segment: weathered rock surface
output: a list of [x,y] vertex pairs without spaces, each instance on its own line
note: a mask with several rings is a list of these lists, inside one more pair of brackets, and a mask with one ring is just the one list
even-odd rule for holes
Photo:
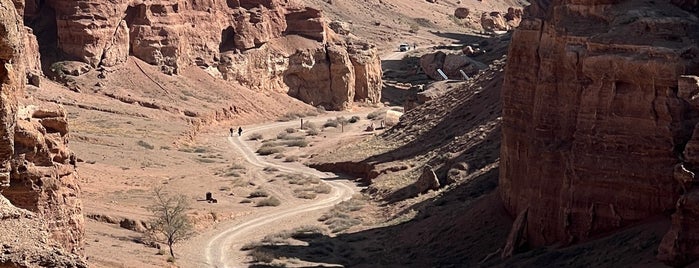
[[453,54],[449,54],[439,51],[437,52],[423,55],[420,59],[420,65],[423,71],[431,78],[437,80],[444,80],[437,70],[440,69],[446,74],[449,79],[463,79],[463,76],[460,71],[462,71],[469,76],[476,74],[480,70],[485,68],[485,65],[467,57],[465,55]]
[[20,213],[9,218],[0,217],[0,242],[5,248],[0,257],[0,263],[25,267],[51,266],[58,267],[85,267],[73,253],[81,253],[83,233],[82,205],[80,199],[80,191],[74,166],[75,156],[66,148],[68,133],[65,109],[57,105],[39,106],[23,101],[26,64],[33,68],[33,61],[24,53],[27,46],[30,51],[36,49],[29,32],[25,29],[10,0],[0,0],[0,61],[2,65],[0,72],[1,91],[0,112],[0,185],[0,211],[14,211]]
[[[534,246],[580,241],[674,209],[677,202],[677,213],[685,216],[673,216],[674,228],[663,241],[664,246],[677,233],[685,232],[678,244],[691,245],[699,240],[691,235],[697,228],[687,224],[693,217],[693,193],[676,202],[683,192],[675,176],[675,166],[686,161],[689,171],[696,172],[691,155],[698,117],[694,98],[683,97],[684,92],[695,92],[683,89],[680,76],[699,74],[699,19],[667,2],[646,2],[633,0],[621,3],[584,1],[573,3],[534,1],[513,37],[509,52],[503,96],[503,137],[499,188],[506,208],[513,217],[527,210],[524,236],[518,236]],[[660,255],[669,263],[684,263],[699,256],[692,246],[670,247],[660,247]]]
[[[315,50],[327,44],[327,26],[320,10],[292,5],[285,1],[196,1],[192,0],[180,1],[157,0],[153,1],[84,1],[48,0],[35,7],[21,1],[16,4],[18,11],[31,21],[38,21],[33,26],[43,35],[49,35],[55,31],[58,50],[93,67],[121,65],[131,55],[160,68],[166,74],[178,74],[183,67],[195,64],[210,69],[210,73],[255,89],[284,92],[292,90],[292,96],[297,90],[285,82],[284,75],[288,69],[294,69],[292,57],[304,51]],[[305,85],[314,95],[329,97],[327,99],[313,98],[314,105],[325,103],[330,110],[347,108],[355,95],[355,88],[359,90],[358,99],[376,102],[380,99],[381,71],[376,49],[372,46],[360,49],[343,40],[333,40],[329,45],[341,45],[352,61],[350,74],[325,72],[326,77],[320,80],[334,80],[348,74],[347,83],[355,84],[344,87],[347,91],[340,94],[338,84],[325,83]],[[280,40],[290,36],[299,36],[312,40],[315,44],[300,46]],[[313,57],[312,64],[332,65],[330,57],[326,53]],[[49,16],[54,16],[56,30],[44,29],[51,26]],[[331,66],[331,70],[343,70]]]
[[423,169],[423,171],[421,175],[414,184],[417,193],[424,193],[430,190],[437,190],[440,186],[440,182],[431,166],[427,165]]
[[520,9],[510,7],[505,14],[497,11],[489,12],[483,12],[481,16],[481,25],[484,30],[488,32],[499,31],[505,31],[510,30],[516,28],[520,24],[522,17],[522,10]]

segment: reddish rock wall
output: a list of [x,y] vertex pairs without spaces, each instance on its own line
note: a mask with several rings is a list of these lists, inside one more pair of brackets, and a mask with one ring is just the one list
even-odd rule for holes
[[[202,1],[188,0],[182,1],[164,0],[142,1],[117,0],[113,1],[95,1],[49,0],[42,6],[30,6],[20,0],[15,0],[18,11],[31,21],[50,20],[50,14],[55,14],[58,49],[63,53],[93,66],[114,66],[124,63],[131,54],[151,64],[160,66],[163,72],[176,75],[184,66],[195,64],[211,70],[224,79],[239,82],[256,90],[289,91],[292,86],[285,83],[284,72],[294,66],[288,66],[290,56],[301,52],[296,50],[312,49],[326,44],[328,28],[320,10],[294,6],[285,1],[272,0],[264,1],[249,0],[239,1]],[[342,109],[348,107],[356,90],[361,91],[358,100],[378,102],[380,98],[381,76],[380,61],[373,46],[354,47],[347,45],[342,48],[352,56],[352,74],[346,82],[354,85],[345,87],[346,91],[338,94],[338,89],[323,87],[330,84],[310,84],[305,87],[318,94],[329,97],[318,101],[314,99],[314,104],[324,103],[327,109]],[[300,36],[312,40],[314,45],[298,46],[292,43],[286,44],[278,40],[288,36]],[[320,65],[331,64],[328,56],[314,58]],[[344,75],[325,72],[328,80]],[[48,23],[38,24],[34,27],[48,27]],[[325,92],[335,92],[334,96]]]
[[682,74],[698,74],[699,68],[699,23],[689,13],[669,3],[631,0],[622,3],[577,1],[573,3],[554,1],[548,6],[537,0],[525,12],[525,18],[514,35],[510,47],[503,94],[503,141],[501,155],[500,191],[506,207],[513,216],[527,210],[524,236],[529,244],[535,246],[579,241],[673,209],[682,191],[674,175],[675,166],[685,160],[682,154],[696,124],[698,111],[678,93],[678,80]]
[[[55,105],[35,105],[24,100],[25,66],[35,69],[37,61],[37,48],[35,40],[24,26],[14,7],[9,0],[0,0],[0,96],[0,183],[0,194],[3,200],[7,199],[12,205],[36,213],[26,217],[35,218],[42,229],[51,239],[44,238],[41,243],[56,243],[71,253],[81,253],[83,229],[82,205],[80,199],[80,191],[74,166],[76,157],[66,148],[68,133],[66,114],[62,107]],[[9,205],[4,202],[1,209],[14,210]],[[24,241],[34,245],[40,243],[36,241]],[[2,216],[0,220],[4,226],[6,218]],[[20,232],[25,230],[18,229],[9,231]],[[3,258],[14,259],[3,254]],[[48,264],[50,257],[45,257]],[[0,240],[0,244],[7,242]]]

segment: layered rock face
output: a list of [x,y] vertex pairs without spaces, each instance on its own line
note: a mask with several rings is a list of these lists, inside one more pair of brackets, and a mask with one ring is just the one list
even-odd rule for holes
[[[551,2],[535,1],[525,12],[525,17],[513,37],[509,52],[503,96],[503,140],[501,156],[500,190],[505,206],[513,216],[520,215],[513,233],[521,233],[527,243],[535,246],[579,241],[673,209],[678,205],[677,213],[694,213],[687,203],[697,198],[684,197],[682,202],[676,202],[683,192],[680,182],[688,180],[684,189],[690,191],[698,161],[693,159],[692,146],[699,114],[695,104],[697,91],[688,89],[681,81],[681,75],[699,75],[699,19],[669,2],[617,1],[582,1],[573,2],[555,1]],[[685,224],[678,228],[698,230]],[[696,235],[682,238],[698,241]]]
[[[25,79],[27,71],[35,71],[37,48],[29,32],[23,25],[10,0],[0,0],[0,83],[0,179],[1,211],[19,211],[15,206],[32,212],[20,212],[18,217],[7,218],[1,213],[0,220],[5,227],[5,221],[24,219],[35,219],[32,224],[37,224],[40,229],[38,235],[45,234],[51,236],[32,243],[52,244],[56,243],[69,252],[81,253],[83,230],[82,206],[75,168],[75,156],[66,148],[68,133],[66,114],[62,107],[58,106],[35,105],[23,99]],[[11,230],[17,238],[12,241],[0,240],[0,244],[5,243],[19,243],[17,233],[24,230]],[[23,260],[36,257],[50,265],[50,257],[29,256]],[[3,259],[12,261],[13,257],[3,255]],[[3,200],[9,200],[10,205]]]
[[[343,92],[311,83],[305,86],[327,97],[313,102],[317,105],[322,103],[328,109],[342,109],[350,105],[343,99],[353,100],[355,87],[360,90],[360,99],[377,103],[380,96],[380,61],[372,45],[362,49],[350,46],[341,46],[347,42],[327,42],[327,27],[320,10],[292,6],[284,1],[261,1],[253,0],[233,1],[193,0],[179,1],[165,0],[143,1],[124,0],[108,1],[95,1],[49,0],[34,8],[18,0],[17,9],[30,21],[35,21],[43,34],[53,32],[42,28],[52,27],[48,17],[54,13],[57,47],[62,53],[94,66],[115,66],[123,63],[132,55],[154,65],[159,65],[165,73],[176,74],[185,66],[195,64],[208,69],[213,75],[237,82],[256,90],[288,91],[290,86],[285,83],[284,73],[296,67],[287,65],[294,54],[301,54],[325,45],[339,45],[353,60],[347,63],[353,70],[348,82],[355,85],[346,87],[349,91]],[[273,46],[285,43],[279,40],[288,36],[299,36],[315,41],[313,45],[300,46]],[[323,48],[324,55],[314,58],[314,63],[339,66],[339,62],[332,63],[328,52]],[[334,75],[326,72],[326,80],[334,80],[343,74]]]

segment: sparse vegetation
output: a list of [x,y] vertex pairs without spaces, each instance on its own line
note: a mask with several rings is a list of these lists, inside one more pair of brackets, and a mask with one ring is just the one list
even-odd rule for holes
[[274,172],[279,171],[279,169],[274,167],[266,166],[268,167],[263,168],[263,171],[268,172]]
[[339,121],[338,123],[337,119],[331,119],[333,118],[329,119],[323,124],[323,127],[337,127],[339,125]]
[[266,155],[270,155],[283,152],[284,151],[283,148],[279,147],[276,147],[264,146],[255,151],[260,155],[264,156]]
[[140,146],[147,149],[151,150],[155,148],[156,147],[152,145],[145,141],[141,140],[140,140],[136,143]]
[[298,131],[294,128],[287,128],[285,129],[286,133],[290,133],[289,134],[297,132]]
[[377,110],[377,111],[372,112],[367,115],[367,119],[372,120],[379,120],[384,118],[385,116],[385,111],[381,110]]
[[310,129],[307,131],[307,135],[311,136],[315,136],[319,135],[320,131],[317,129]]
[[347,121],[350,123],[355,123],[359,121],[360,119],[360,117],[358,116],[353,116]]
[[260,133],[253,133],[249,135],[248,140],[263,140],[263,135]]
[[153,194],[154,202],[149,208],[154,217],[149,225],[148,234],[151,238],[157,241],[162,241],[168,245],[170,254],[174,262],[174,256],[173,245],[194,235],[193,226],[187,214],[187,210],[191,208],[188,197],[181,195],[170,195],[165,193],[162,187],[154,188]]
[[356,195],[351,199],[340,203],[328,212],[321,216],[318,220],[325,223],[332,232],[336,233],[344,231],[356,225],[361,224],[361,219],[357,217],[353,217],[349,212],[359,211],[364,207],[366,200],[361,196]]
[[286,174],[278,175],[278,177],[280,177],[286,181],[290,184],[295,185],[299,185],[318,184],[321,182],[320,179],[314,176],[311,176],[298,173],[293,173],[295,174]]
[[297,156],[287,156],[284,161],[285,162],[294,162],[298,161],[299,157]]
[[275,197],[273,196],[270,197],[257,202],[256,206],[260,207],[265,206],[279,206],[281,203],[281,201]]
[[270,195],[265,191],[261,189],[259,189],[254,191],[249,194],[248,198],[266,197],[267,197]]

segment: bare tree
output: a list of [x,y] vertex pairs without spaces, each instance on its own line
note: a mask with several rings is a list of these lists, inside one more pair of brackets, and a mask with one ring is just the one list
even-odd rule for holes
[[182,195],[170,195],[164,192],[163,187],[158,187],[154,189],[154,202],[149,208],[154,217],[149,227],[149,234],[155,239],[168,244],[171,256],[174,257],[173,245],[194,235],[193,226],[189,218],[186,213],[190,208],[190,203],[186,196]]

